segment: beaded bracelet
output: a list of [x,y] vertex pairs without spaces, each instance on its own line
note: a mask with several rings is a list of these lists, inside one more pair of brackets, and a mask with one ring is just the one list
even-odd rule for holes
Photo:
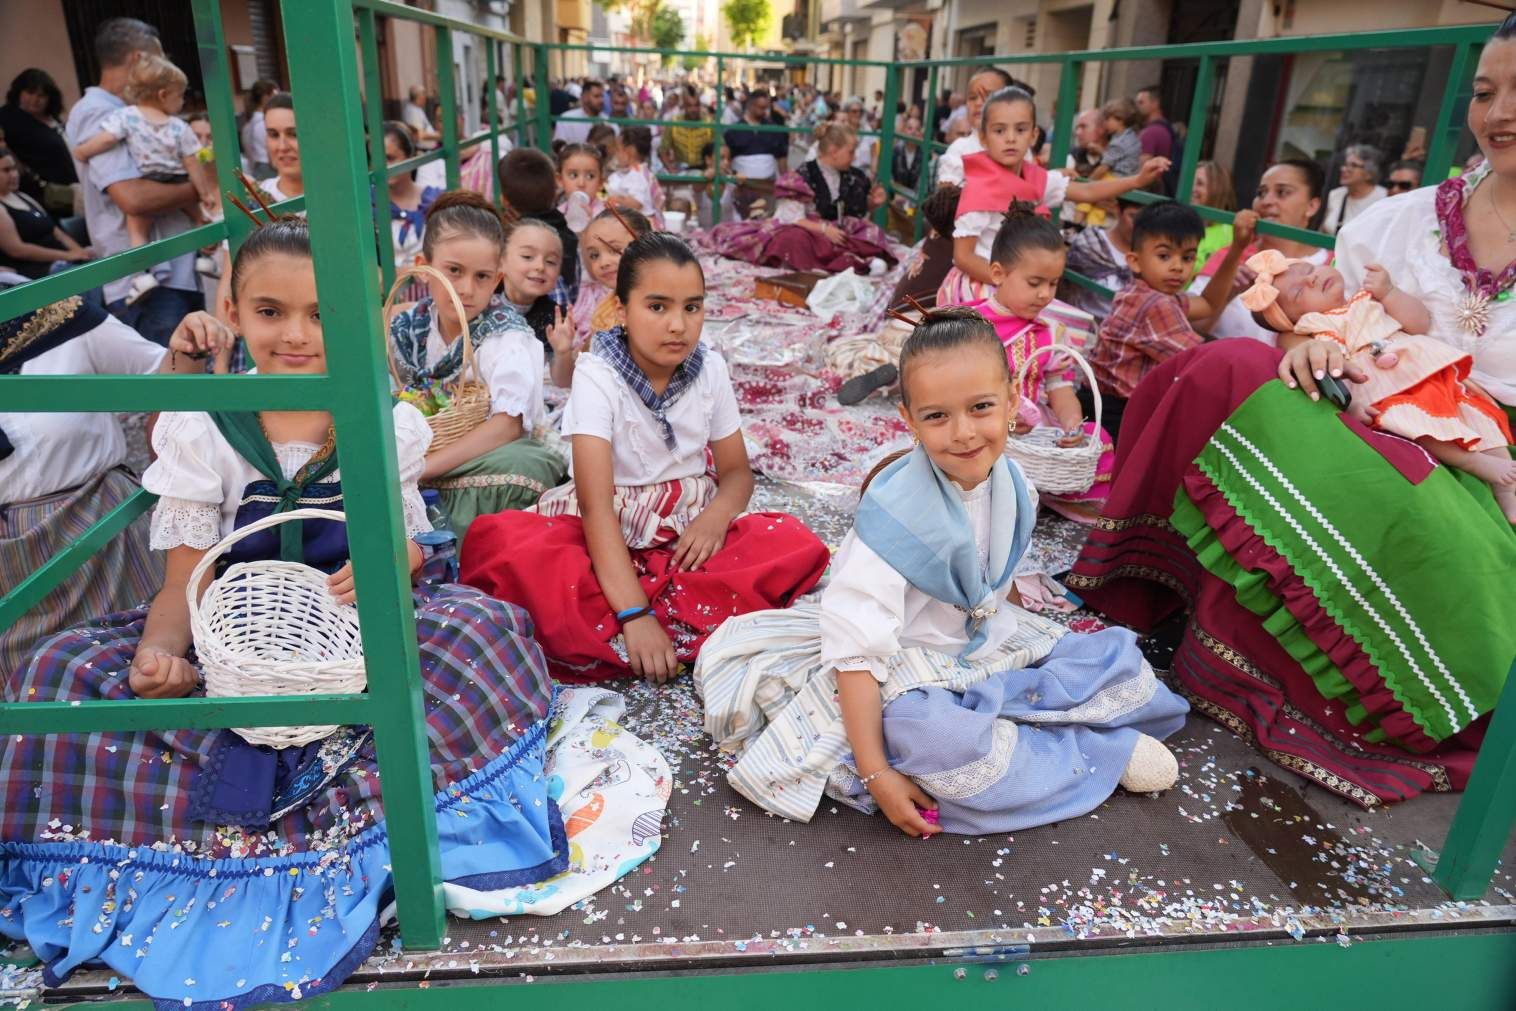
[[653,615],[652,607],[644,605],[625,609],[616,613],[615,617],[618,623],[623,626],[628,622],[644,616]]
[[873,773],[859,779],[860,785],[867,787],[869,783],[881,776],[884,772],[892,771],[892,767],[888,765]]

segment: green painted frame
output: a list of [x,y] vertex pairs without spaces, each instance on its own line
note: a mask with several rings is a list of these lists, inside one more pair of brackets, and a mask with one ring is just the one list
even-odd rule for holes
[[[394,846],[417,857],[394,868],[402,938],[409,948],[436,948],[442,942],[444,921],[413,620],[405,568],[388,386],[379,338],[379,277],[393,277],[391,243],[368,239],[379,225],[372,199],[390,176],[445,158],[450,186],[457,184],[460,152],[487,141],[495,154],[505,129],[493,85],[495,49],[488,45],[488,130],[467,139],[457,136],[451,36],[458,31],[508,45],[518,90],[514,128],[520,140],[550,141],[552,119],[541,87],[532,118],[520,82],[527,48],[537,83],[547,82],[552,49],[590,49],[587,45],[535,43],[388,0],[281,0],[288,50],[331,54],[329,59],[291,61],[292,85],[301,97],[301,115],[334,126],[307,139],[307,198],[284,202],[280,209],[309,208],[321,305],[329,338],[330,375],[319,377],[181,376],[0,377],[0,394],[14,411],[127,410],[293,409],[328,404],[341,442],[363,450],[346,458],[344,481],[365,491],[348,500],[365,651],[372,658],[368,694],[284,698],[17,704],[0,702],[0,734],[181,727],[273,726],[314,721],[372,724],[386,786],[387,823]],[[1215,59],[1241,55],[1437,45],[1454,45],[1453,74],[1432,137],[1428,165],[1445,164],[1456,140],[1457,96],[1489,26],[1465,27],[1055,54],[1024,54],[1000,63],[1060,63],[1059,112],[1053,138],[1055,160],[1066,153],[1081,66],[1090,61],[1199,57],[1201,69],[1191,110],[1191,137],[1202,137]],[[1436,868],[1437,881],[1456,898],[1482,895],[1516,816],[1516,677],[1510,678]],[[439,149],[392,166],[384,165],[376,18],[406,19],[435,29],[444,123]],[[253,225],[233,217],[0,293],[0,319],[8,319],[216,240],[239,244]],[[218,183],[234,191],[238,150],[231,83],[218,0],[191,0],[216,150]],[[91,553],[152,505],[152,496],[140,491],[0,600],[0,627],[8,625],[74,572]],[[1385,941],[1362,946],[1363,955],[1436,957],[1444,970],[1465,960],[1471,969],[1510,963],[1511,936],[1477,934],[1464,937]],[[1178,964],[1135,955],[1098,961],[1073,957],[1039,961],[1036,977],[1058,993],[1084,992],[1090,973],[1126,965],[1162,983]],[[886,107],[899,92],[898,71],[926,66],[933,92],[941,69],[980,63],[979,58],[902,64],[790,56],[764,60],[887,68]],[[1269,955],[1276,973],[1287,957],[1324,982],[1350,981],[1351,993],[1361,993],[1361,976],[1316,966],[1336,947],[1300,946]],[[1214,975],[1218,991],[1235,979],[1230,962],[1263,949],[1171,953]],[[936,987],[942,967],[875,969],[869,981],[882,987]],[[745,998],[769,987],[783,997],[793,976],[751,974],[741,977]],[[854,978],[848,972],[807,972],[806,993],[822,993]],[[632,1002],[667,1004],[669,981],[643,980]],[[743,54],[629,49],[633,52],[714,57],[720,74]],[[1265,225],[1263,230],[1326,247],[1332,240],[1316,233]],[[1392,995],[1418,1007],[1444,993],[1436,981],[1424,998],[1400,987]],[[711,993],[724,993],[732,975],[701,976]],[[879,135],[881,160],[893,149],[893,117]],[[1192,180],[1198,143],[1188,147],[1181,173]],[[926,162],[914,197],[925,198],[929,174]],[[335,1006],[356,996],[340,993],[319,999]],[[1231,215],[1201,207],[1204,218],[1227,221]],[[753,127],[790,134],[803,128]],[[719,145],[724,125],[711,122]],[[624,117],[620,124],[659,122]],[[925,141],[930,156],[943,146]]]

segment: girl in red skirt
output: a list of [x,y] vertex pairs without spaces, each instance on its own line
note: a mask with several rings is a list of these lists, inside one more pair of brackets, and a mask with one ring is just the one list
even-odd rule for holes
[[590,353],[579,358],[562,431],[573,442],[571,483],[555,489],[531,509],[479,517],[467,533],[462,553],[462,580],[526,608],[556,676],[566,680],[599,680],[633,674],[663,683],[696,657],[705,640],[727,617],[787,605],[815,586],[830,560],[826,547],[797,518],[777,513],[744,514],[753,488],[734,390],[723,358],[700,341],[705,297],[704,276],[692,251],[674,235],[654,232],[636,238],[623,252],[616,279],[619,326],[593,335]]

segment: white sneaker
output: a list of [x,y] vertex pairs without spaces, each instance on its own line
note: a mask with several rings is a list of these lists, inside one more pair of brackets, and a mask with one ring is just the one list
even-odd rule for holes
[[212,278],[219,278],[221,274],[216,258],[205,255],[198,255],[195,261],[195,270],[201,275]]
[[133,277],[125,302],[129,305],[134,304],[152,290],[159,286],[159,282],[152,274],[144,272]]

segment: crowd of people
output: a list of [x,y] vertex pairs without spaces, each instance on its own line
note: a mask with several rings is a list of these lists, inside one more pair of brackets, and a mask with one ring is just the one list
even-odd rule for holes
[[[1242,202],[1224,165],[1201,160],[1186,200],[1175,199],[1186,138],[1151,87],[1076,115],[1067,165],[1048,165],[1051,142],[1034,89],[987,65],[932,110],[942,155],[924,144],[922,110],[815,90],[590,79],[530,90],[555,119],[551,148],[476,145],[453,191],[432,164],[393,175],[375,210],[401,276],[386,305],[396,455],[434,781],[442,798],[470,783],[480,827],[443,837],[443,877],[479,890],[530,885],[572,869],[543,771],[553,684],[674,678],[691,669],[711,738],[739,755],[729,783],[767,811],[808,822],[825,796],[886,818],[908,835],[1007,832],[1082,815],[1115,793],[1167,790],[1180,773],[1167,745],[1193,705],[1316,783],[1370,806],[1464,784],[1516,646],[1505,583],[1516,566],[1516,470],[1509,417],[1516,402],[1516,241],[1501,184],[1515,173],[1516,57],[1516,16],[1483,48],[1467,119],[1484,157],[1468,171],[1426,187],[1417,154],[1346,145],[1335,188],[1318,161],[1280,158]],[[25,375],[252,370],[257,375],[321,375],[326,362],[308,220],[270,206],[303,195],[297,98],[261,81],[250,90],[239,138],[252,191],[224,204],[208,183],[208,128],[149,24],[115,17],[97,30],[99,79],[67,113],[41,70],[18,76],[0,113],[0,280],[16,284],[264,204],[245,243],[178,257],[0,325],[0,368]],[[318,410],[157,413],[149,426],[153,462],[135,475],[114,415],[0,413],[0,571],[11,586],[141,486],[158,496],[149,524],[130,528],[0,639],[8,700],[178,698],[201,690],[187,594],[195,567],[233,533],[301,507],[340,509],[344,490],[330,413]],[[1,861],[43,842],[109,854],[170,845],[208,866],[343,851],[366,913],[304,952],[311,978],[340,975],[386,880],[360,853],[382,826],[373,742],[359,730],[277,752],[225,731],[139,731],[5,739]],[[836,555],[795,515],[750,509],[755,481],[729,365],[703,334],[707,258],[875,279],[908,259],[889,302],[910,332],[837,380],[841,404],[895,395],[912,445],[878,462]],[[325,572],[338,602],[356,596],[343,525],[310,519],[241,541],[224,561],[298,560]],[[61,888],[95,888],[39,859],[0,882],[0,933],[36,940]],[[1043,504],[1089,527],[1086,547],[1064,583],[1019,571]],[[438,145],[435,104],[415,88],[376,141],[394,166]],[[908,250],[872,217],[926,173],[926,238]],[[1091,460],[1083,485],[1038,488],[1015,445],[1031,443]],[[1157,679],[1130,629],[1148,630],[1187,610],[1170,677]],[[265,887],[219,900],[228,920],[301,901],[275,871]],[[129,969],[148,993],[180,995],[183,966],[143,952]],[[1070,589],[1119,626],[1076,634],[1038,611],[1076,608]],[[136,887],[157,895],[177,872],[144,859]],[[205,974],[195,999],[234,999],[249,990]],[[1335,248],[1279,236],[1268,224],[1335,234]],[[1430,577],[1453,558],[1467,593],[1445,594]],[[895,150],[878,150],[882,117],[895,116]],[[1227,225],[1202,218],[1195,206],[1236,213]],[[1061,348],[1089,359],[1090,383]]]

